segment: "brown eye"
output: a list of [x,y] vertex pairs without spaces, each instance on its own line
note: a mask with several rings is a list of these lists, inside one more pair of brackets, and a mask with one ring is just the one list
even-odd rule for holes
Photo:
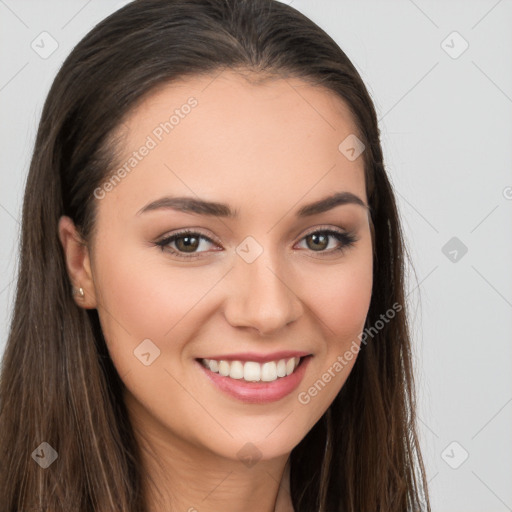
[[199,243],[200,237],[192,236],[188,235],[183,236],[175,237],[176,248],[177,247],[179,251],[188,252],[193,252],[199,247]]
[[[310,233],[302,238],[306,243],[306,248],[314,252],[322,254],[329,254],[333,252],[343,251],[343,250],[353,246],[357,239],[352,233],[323,229],[325,230],[319,230]],[[329,249],[329,243],[333,239],[338,241],[338,246],[334,246]]]
[[[191,258],[200,257],[201,253],[208,251],[206,250],[197,251],[200,247],[204,249],[204,243],[209,244],[215,244],[212,240],[201,233],[189,231],[184,231],[169,236],[155,243],[158,246],[163,250],[166,249],[173,254],[179,257],[186,258]],[[171,246],[174,244],[175,248]]]
[[328,247],[329,240],[329,236],[323,232],[319,232],[311,234],[304,238],[311,242],[311,244],[308,243],[308,248],[316,251],[318,249],[323,250]]

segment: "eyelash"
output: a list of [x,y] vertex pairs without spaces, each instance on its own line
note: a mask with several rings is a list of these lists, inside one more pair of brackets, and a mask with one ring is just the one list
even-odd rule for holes
[[[330,229],[323,229],[322,228],[309,232],[301,238],[301,241],[310,236],[316,234],[322,234],[331,236],[338,240],[341,244],[339,247],[325,251],[310,251],[315,253],[324,254],[341,253],[345,250],[353,246],[358,240],[354,234]],[[155,245],[160,247],[163,252],[166,247],[177,239],[192,235],[199,235],[194,238],[199,238],[215,244],[217,243],[210,238],[198,232],[190,230],[183,230],[155,242]],[[204,251],[193,253],[186,255],[174,249],[168,248],[169,251],[174,255],[185,260],[190,260],[199,258]]]

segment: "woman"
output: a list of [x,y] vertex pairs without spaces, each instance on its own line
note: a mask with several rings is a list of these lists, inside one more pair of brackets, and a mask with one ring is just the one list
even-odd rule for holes
[[136,0],[102,21],[76,46],[59,71],[44,106],[24,196],[20,266],[15,307],[1,375],[1,510],[112,511],[385,511],[430,510],[425,477],[416,431],[411,353],[404,299],[404,248],[394,197],[385,172],[374,106],[362,80],[345,54],[325,32],[296,10],[273,0]]

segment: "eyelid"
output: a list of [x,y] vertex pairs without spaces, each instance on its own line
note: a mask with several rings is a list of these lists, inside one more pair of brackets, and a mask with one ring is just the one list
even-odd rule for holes
[[191,227],[193,228],[185,228],[176,230],[162,236],[157,239],[156,243],[162,242],[174,237],[185,236],[189,234],[194,234],[201,235],[201,237],[207,240],[212,243],[216,244],[220,246],[222,245],[219,239],[213,235],[205,234],[201,228],[197,228]]
[[188,235],[200,235],[198,238],[207,240],[209,242],[216,245],[221,246],[220,242],[218,242],[216,237],[204,234],[201,228],[185,228],[183,229],[172,232],[161,237],[154,242],[154,245],[160,248],[162,252],[167,251],[173,256],[182,261],[192,261],[201,258],[204,252],[208,252],[210,251],[195,252],[187,254],[168,247],[172,243],[178,238],[184,237]]
[[318,225],[303,233],[297,243],[301,242],[311,235],[317,233],[328,233],[327,237],[336,238],[341,245],[332,249],[323,251],[305,251],[310,253],[308,256],[323,259],[327,259],[332,256],[342,254],[356,244],[361,239],[356,235],[357,229],[351,230],[330,225]]
[[299,240],[299,241],[308,236],[319,231],[333,231],[337,232],[341,234],[348,234],[351,232],[348,230],[346,230],[337,226],[329,225],[318,225],[320,226],[315,226],[308,230],[303,234],[302,234],[300,239]]

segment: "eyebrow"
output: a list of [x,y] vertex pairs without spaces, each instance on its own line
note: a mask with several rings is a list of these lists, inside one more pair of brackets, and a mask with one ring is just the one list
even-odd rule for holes
[[[149,203],[139,210],[136,215],[140,215],[147,212],[162,209],[172,209],[181,212],[190,212],[203,215],[233,219],[238,218],[238,210],[233,210],[226,204],[189,197],[177,197],[165,196]],[[369,210],[369,208],[360,197],[350,192],[345,191],[336,193],[312,203],[303,206],[297,211],[296,216],[300,218],[308,217],[328,211],[338,206],[348,204],[355,204]]]

